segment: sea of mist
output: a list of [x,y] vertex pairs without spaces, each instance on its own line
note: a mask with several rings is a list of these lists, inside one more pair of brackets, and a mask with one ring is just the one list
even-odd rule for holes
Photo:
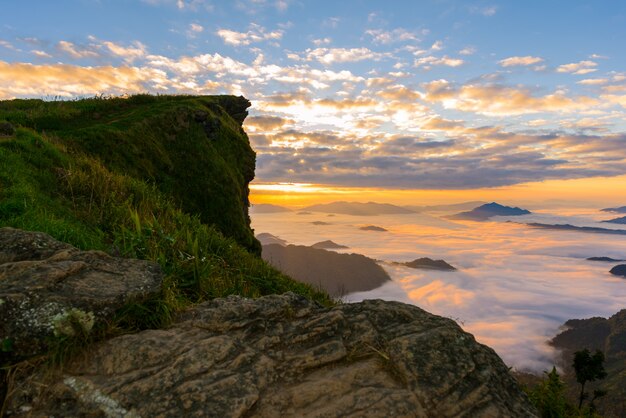
[[[454,319],[467,331],[475,335],[477,340],[494,348],[507,364],[519,370],[541,371],[551,367],[555,357],[554,351],[547,343],[567,319],[598,316],[607,317],[626,307],[626,280],[608,273],[615,263],[587,261],[586,257],[599,256],[626,259],[626,236],[539,229],[526,226],[524,221],[554,224],[568,223],[579,226],[591,226],[617,229],[626,227],[597,222],[615,216],[592,209],[551,209],[551,212],[533,211],[533,215],[508,218],[493,218],[490,222],[449,221],[442,218],[443,213],[368,216],[330,215],[323,213],[300,214],[296,212],[258,213],[252,215],[252,225],[256,233],[268,232],[296,245],[309,245],[328,239],[351,248],[341,251],[359,253],[378,260],[393,280],[375,290],[345,295],[343,301],[350,302],[377,298],[414,304],[432,313]],[[420,257],[444,259],[459,270],[452,272],[418,270],[391,264],[395,261],[409,261]],[[388,232],[362,231],[359,226],[374,225],[386,228]],[[329,225],[314,225],[314,221],[322,221]]]

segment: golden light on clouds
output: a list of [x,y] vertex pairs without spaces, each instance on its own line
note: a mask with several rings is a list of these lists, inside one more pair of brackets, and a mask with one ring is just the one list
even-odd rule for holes
[[502,201],[512,204],[535,204],[543,207],[558,206],[565,200],[574,205],[594,205],[600,208],[610,206],[616,202],[616,194],[626,190],[626,175],[615,177],[596,177],[567,180],[552,180],[528,183],[496,188],[482,188],[467,190],[394,190],[379,188],[350,188],[319,185],[286,183],[280,184],[251,184],[251,201],[255,204],[266,203],[296,207],[300,207],[318,203],[327,203],[339,200],[384,202],[401,205],[422,205],[456,203],[464,201]]

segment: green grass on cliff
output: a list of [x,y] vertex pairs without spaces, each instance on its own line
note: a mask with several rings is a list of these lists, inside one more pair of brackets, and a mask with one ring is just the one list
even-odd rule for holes
[[119,255],[157,261],[167,273],[161,298],[141,305],[129,306],[119,323],[126,328],[164,325],[173,311],[207,299],[234,294],[251,297],[293,291],[326,304],[332,303],[327,295],[279,273],[258,257],[259,246],[250,229],[247,211],[247,183],[253,178],[255,156],[241,127],[246,105],[236,97],[135,96],[128,99],[92,99],[67,102],[45,102],[37,100],[0,101],[0,121],[7,121],[17,128],[12,136],[0,136],[0,225],[45,232],[82,249],[96,249]]

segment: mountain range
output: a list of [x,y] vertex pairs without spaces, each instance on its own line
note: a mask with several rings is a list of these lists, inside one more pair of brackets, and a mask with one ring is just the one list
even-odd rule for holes
[[365,203],[357,202],[351,202],[339,201],[330,203],[313,205],[303,208],[304,211],[343,214],[357,216],[371,216],[397,214],[410,214],[415,213],[415,211],[402,207],[390,204],[370,202]]

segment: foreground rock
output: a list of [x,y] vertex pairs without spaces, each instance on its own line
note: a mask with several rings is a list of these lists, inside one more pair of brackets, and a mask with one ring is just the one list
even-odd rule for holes
[[43,233],[23,231],[11,228],[0,228],[0,319],[0,341],[4,347],[10,347],[10,355],[16,359],[40,353],[46,350],[46,340],[54,336],[71,336],[77,333],[88,333],[96,324],[105,322],[119,309],[131,301],[140,301],[159,293],[163,276],[159,267],[155,264],[138,260],[115,258],[99,251],[81,251],[67,244],[62,243]]
[[168,330],[151,330],[115,338],[94,348],[87,358],[72,362],[36,403],[30,402],[39,386],[35,375],[12,397],[10,409],[27,408],[32,415],[79,416],[154,416],[169,417],[192,416],[232,417],[533,417],[535,412],[499,357],[489,348],[478,343],[451,320],[432,315],[414,306],[377,300],[324,308],[293,294],[267,296],[256,300],[231,297],[203,303],[183,316]]
[[297,280],[323,289],[334,297],[340,297],[353,292],[373,290],[391,279],[381,266],[377,264],[375,260],[359,254],[344,254],[305,246],[269,244],[263,246],[262,257],[274,267]]

